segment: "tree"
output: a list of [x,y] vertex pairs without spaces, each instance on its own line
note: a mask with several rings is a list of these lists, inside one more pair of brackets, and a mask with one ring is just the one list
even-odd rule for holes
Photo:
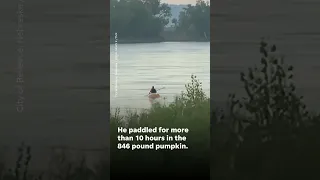
[[178,20],[175,18],[172,19],[172,25],[173,23],[175,28],[176,27],[178,23]]
[[110,33],[112,34],[116,32],[119,33],[122,38],[139,38],[156,37],[160,36],[160,32],[163,31],[164,26],[168,24],[171,16],[171,11],[170,7],[166,4],[161,3],[160,0],[112,0],[110,10],[110,26],[111,24]]
[[206,37],[210,36],[210,3],[202,0],[198,0],[195,6],[189,5],[179,14],[179,20],[176,27],[177,31],[186,33],[190,36],[199,37]]

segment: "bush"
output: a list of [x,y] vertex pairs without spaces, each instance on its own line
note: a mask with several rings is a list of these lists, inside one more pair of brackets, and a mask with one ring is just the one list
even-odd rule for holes
[[13,169],[7,169],[3,166],[0,166],[0,180],[43,180],[41,179],[49,180],[109,180],[109,164],[102,160],[95,169],[90,169],[87,165],[84,157],[83,157],[77,161],[70,161],[70,154],[67,154],[66,151],[62,151],[60,154],[56,154],[52,157],[53,161],[50,165],[49,170],[45,172],[39,174],[31,173],[29,167],[32,158],[31,153],[31,147],[26,145],[23,142],[18,149],[18,158],[16,162],[16,167]]
[[[313,168],[320,167],[320,159],[316,152],[320,150],[320,142],[315,140],[320,137],[319,120],[319,116],[310,114],[307,110],[306,106],[303,102],[303,97],[297,95],[295,86],[292,80],[293,76],[293,67],[285,65],[283,57],[277,57],[275,53],[277,49],[275,45],[269,46],[263,40],[260,44],[260,52],[262,55],[260,67],[249,68],[248,73],[241,73],[240,79],[243,83],[247,96],[237,99],[235,94],[230,94],[229,99],[230,106],[226,117],[224,113],[214,112],[212,132],[212,154],[213,152],[212,166],[213,178],[220,177],[231,179],[250,179],[254,180],[265,179],[276,179],[288,177],[308,177],[314,175],[316,171],[304,168],[306,167]],[[312,153],[313,159],[309,158]]]

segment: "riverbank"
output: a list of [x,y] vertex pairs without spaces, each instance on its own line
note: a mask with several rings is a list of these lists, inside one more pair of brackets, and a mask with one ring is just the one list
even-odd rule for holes
[[[197,38],[181,36],[171,35],[167,35],[167,37],[149,38],[127,38],[121,39],[121,37],[118,37],[117,42],[117,44],[128,44],[145,43],[150,43],[169,42],[210,42],[210,38],[206,39],[207,38]],[[112,38],[112,36],[110,36],[110,44],[115,44],[115,38]]]
[[146,39],[142,38],[126,38],[124,39],[118,38],[116,42],[114,38],[110,38],[110,44],[115,44],[117,41],[117,44],[128,44],[145,43],[155,43],[164,42],[164,39],[162,38],[144,38]]
[[[146,43],[154,43],[169,42],[211,42],[208,40],[171,40],[157,41],[153,41],[140,39],[137,39],[133,40],[125,40],[117,41],[117,44],[131,44]],[[110,44],[115,44],[115,41],[110,41]]]

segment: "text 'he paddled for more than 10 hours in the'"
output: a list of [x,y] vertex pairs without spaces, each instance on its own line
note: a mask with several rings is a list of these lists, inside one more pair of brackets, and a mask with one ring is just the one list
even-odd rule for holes
[[[130,150],[145,149],[163,150],[170,149],[168,150],[183,149],[188,149],[188,145],[184,144],[187,140],[187,137],[183,135],[189,132],[189,128],[167,128],[159,127],[151,128],[147,127],[133,128],[128,128],[118,127],[118,131],[119,135],[117,136],[118,144],[117,149],[126,149]],[[159,134],[152,136],[151,133],[164,133],[162,134],[169,133],[165,135],[159,135]]]

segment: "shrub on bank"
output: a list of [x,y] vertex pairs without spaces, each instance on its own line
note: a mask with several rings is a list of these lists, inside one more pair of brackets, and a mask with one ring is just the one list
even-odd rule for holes
[[235,94],[230,94],[229,99],[229,109],[223,113],[217,111],[213,112],[212,121],[213,121],[211,138],[212,144],[211,150],[213,155],[211,164],[212,174],[212,179],[245,179],[249,180],[272,179],[281,179],[293,177],[308,179],[313,176],[320,177],[316,170],[320,167],[320,129],[319,116],[310,114],[306,106],[303,102],[303,97],[296,94],[296,86],[292,80],[293,76],[293,67],[285,64],[283,57],[279,57],[274,54],[277,50],[276,45],[270,46],[264,41],[260,42],[261,65],[249,68],[247,73],[241,73],[240,79],[244,86],[247,96],[237,99]]
[[14,168],[10,168],[6,167],[4,163],[0,163],[0,179],[3,180],[106,180],[110,179],[109,163],[102,159],[94,168],[87,167],[86,158],[82,156],[80,159],[75,160],[71,160],[71,156],[64,150],[60,153],[54,154],[51,158],[52,160],[45,172],[36,173],[29,169],[32,158],[31,151],[31,147],[26,145],[23,142],[18,149],[18,159],[16,160],[16,164]]

